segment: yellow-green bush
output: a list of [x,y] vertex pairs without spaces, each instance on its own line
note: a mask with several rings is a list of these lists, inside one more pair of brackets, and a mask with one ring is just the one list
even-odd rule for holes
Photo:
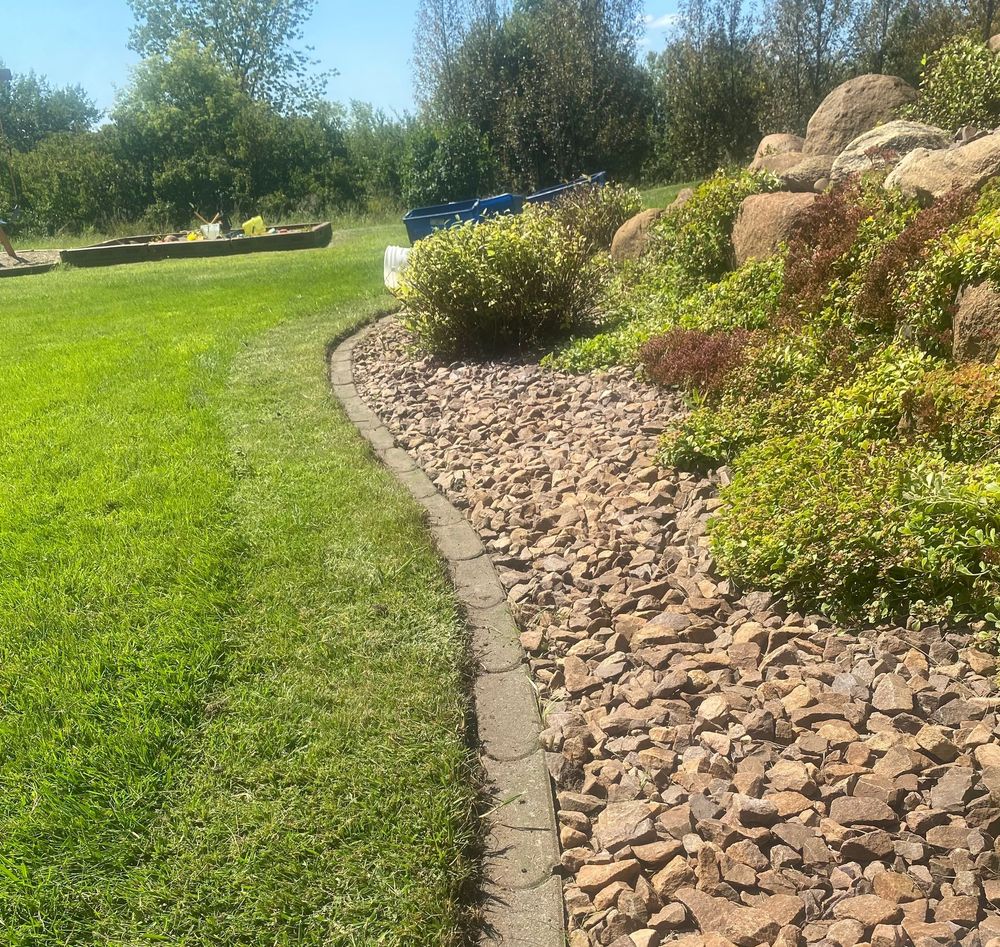
[[983,43],[967,37],[958,37],[924,59],[918,100],[905,110],[906,116],[951,130],[968,123],[990,129],[1000,123],[1000,59]]
[[591,258],[587,238],[571,231],[558,217],[529,207],[519,216],[496,216],[478,224],[467,224],[438,232],[415,245],[396,294],[405,308],[405,321],[422,346],[443,357],[470,356],[481,357],[531,349],[581,330],[593,320],[605,263]]
[[920,449],[900,447],[884,441],[874,447],[845,446],[813,434],[774,438],[746,451],[736,463],[733,484],[723,492],[727,510],[710,527],[713,550],[722,569],[749,584],[767,587],[786,594],[794,604],[820,609],[836,617],[877,619],[913,613],[931,619],[951,615],[982,615],[995,608],[1000,592],[1000,467],[951,465]]
[[551,204],[543,207],[543,211],[552,215],[566,225],[571,232],[581,235],[586,240],[588,248],[593,253],[610,249],[615,234],[622,225],[642,209],[642,199],[638,190],[618,184],[609,184],[602,186],[593,186],[574,189]]

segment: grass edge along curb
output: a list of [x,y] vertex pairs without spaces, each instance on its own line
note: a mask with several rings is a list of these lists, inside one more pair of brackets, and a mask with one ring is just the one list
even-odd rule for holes
[[560,861],[557,825],[550,781],[539,741],[540,721],[536,697],[525,667],[525,658],[499,578],[473,526],[438,490],[360,397],[353,379],[353,350],[374,329],[371,323],[332,348],[329,359],[330,385],[348,417],[371,446],[375,454],[425,509],[434,542],[446,563],[470,629],[478,671],[473,688],[481,764],[488,779],[491,807],[486,817],[488,838],[483,869],[485,930],[480,942],[534,947],[561,947],[565,941],[561,882],[555,871]]

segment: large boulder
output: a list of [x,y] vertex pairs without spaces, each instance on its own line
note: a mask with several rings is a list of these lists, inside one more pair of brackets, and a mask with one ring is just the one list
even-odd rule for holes
[[991,36],[987,43],[989,50],[995,53],[1000,52],[1000,34],[996,34]]
[[992,363],[1000,353],[1000,291],[992,282],[986,281],[967,288],[961,293],[954,319],[953,342],[953,358],[959,362],[978,361]]
[[785,153],[765,155],[751,163],[750,171],[769,171],[778,175],[793,167],[801,161],[803,155],[799,152],[785,152]]
[[1000,172],[1000,135],[995,134],[977,139],[959,147],[932,150],[920,148],[908,153],[888,176],[885,183],[886,189],[899,189],[904,196],[916,198],[925,205],[956,188],[977,188]]
[[816,199],[816,194],[779,192],[750,196],[743,201],[737,215],[732,234],[732,242],[737,265],[741,265],[751,259],[764,259],[776,252],[780,244],[788,239],[795,225]]
[[649,230],[656,221],[667,212],[663,209],[649,209],[641,212],[630,219],[619,228],[614,237],[611,247],[611,256],[615,261],[634,260],[640,258],[649,246]]
[[801,153],[804,146],[804,139],[797,135],[788,133],[768,134],[762,139],[756,150],[751,166],[752,170],[758,161],[764,157],[789,153]]
[[907,154],[918,148],[935,150],[947,148],[951,142],[951,135],[943,129],[922,123],[904,120],[894,120],[865,132],[850,142],[833,163],[830,179],[836,183],[856,174],[879,168],[887,168],[895,165]]
[[672,212],[678,210],[694,196],[694,188],[687,187],[680,190],[677,194],[673,202],[668,206],[667,210]]
[[835,88],[816,109],[808,124],[804,153],[808,155],[839,154],[858,136],[880,124],[894,119],[900,108],[916,99],[917,91],[900,77],[872,74],[867,74],[852,79]]
[[793,192],[802,193],[819,192],[825,188],[817,185],[828,183],[835,158],[831,155],[802,156],[800,161],[789,169],[780,173],[779,178],[786,189]]

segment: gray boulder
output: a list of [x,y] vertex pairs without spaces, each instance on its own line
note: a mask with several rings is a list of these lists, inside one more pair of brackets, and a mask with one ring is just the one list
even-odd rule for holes
[[788,239],[795,225],[816,199],[816,194],[778,192],[751,196],[743,200],[735,221],[732,236],[733,249],[737,265],[741,265],[751,259],[764,259],[774,254],[782,243]]
[[886,189],[899,189],[906,197],[914,197],[926,205],[955,188],[977,188],[1000,173],[1000,135],[993,134],[973,141],[959,147],[931,150],[921,147],[907,154],[885,180]]
[[765,157],[790,153],[801,153],[804,146],[804,139],[797,135],[786,133],[768,134],[763,138],[758,146],[750,166],[751,169],[756,169],[759,161]]
[[614,237],[611,247],[611,257],[618,262],[638,259],[645,253],[649,243],[649,230],[656,221],[667,212],[663,209],[649,209],[641,212],[630,219],[619,228]]
[[1000,292],[994,284],[988,281],[966,288],[960,295],[953,325],[953,356],[956,362],[978,361],[992,363],[1000,353]]
[[787,152],[783,153],[766,155],[754,161],[750,166],[750,171],[769,171],[779,176],[787,170],[793,167],[801,161],[803,155],[798,152]]
[[851,176],[872,170],[893,167],[907,154],[918,148],[933,150],[949,147],[951,135],[944,130],[924,123],[902,120],[893,120],[863,133],[852,141],[833,163],[830,178],[835,184]]
[[966,124],[957,129],[952,139],[954,143],[962,145],[986,136],[990,134],[989,130],[983,129],[976,126]]
[[900,77],[872,74],[855,77],[835,88],[823,101],[810,119],[803,151],[805,155],[839,154],[858,136],[880,124],[894,119],[901,107],[913,101],[918,93]]
[[[828,184],[835,157],[831,155],[803,156],[800,161],[789,169],[779,174],[780,179],[787,190],[798,193],[819,193]],[[823,187],[818,186],[821,182]]]

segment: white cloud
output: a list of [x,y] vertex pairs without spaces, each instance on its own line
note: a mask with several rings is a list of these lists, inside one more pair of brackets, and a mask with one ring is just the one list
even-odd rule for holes
[[672,28],[680,22],[681,18],[680,14],[674,13],[661,15],[657,17],[647,14],[643,17],[643,21],[648,31],[667,30]]

